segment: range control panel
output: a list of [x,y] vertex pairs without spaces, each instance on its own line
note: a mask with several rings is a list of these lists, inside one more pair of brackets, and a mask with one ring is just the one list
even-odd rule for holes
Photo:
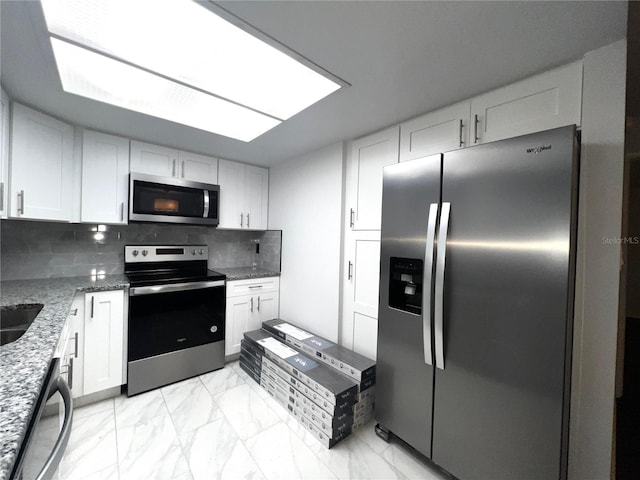
[[151,246],[125,246],[125,263],[153,262],[172,261],[203,260],[208,259],[208,246],[204,245],[159,246],[155,245]]

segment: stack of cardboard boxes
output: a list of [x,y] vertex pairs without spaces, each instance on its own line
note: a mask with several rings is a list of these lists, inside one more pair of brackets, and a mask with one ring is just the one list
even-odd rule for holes
[[245,333],[241,344],[240,367],[285,408],[319,440],[325,447],[330,448],[353,431],[367,423],[373,416],[375,386],[375,362],[361,355],[307,332],[277,318],[263,323],[263,329]]

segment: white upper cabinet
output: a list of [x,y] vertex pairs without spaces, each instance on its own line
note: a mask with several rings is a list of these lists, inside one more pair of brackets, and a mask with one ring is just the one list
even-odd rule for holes
[[198,182],[210,184],[218,184],[218,159],[203,155],[181,151],[178,154],[179,165],[178,174],[178,178]]
[[22,218],[61,221],[72,221],[73,193],[73,149],[74,135],[72,126],[53,118],[18,104],[14,103],[12,120],[10,188],[10,216],[14,218]]
[[151,144],[131,140],[131,172],[142,173],[217,185],[217,159],[212,157]]
[[389,165],[397,163],[399,154],[399,127],[397,126],[353,141],[347,168],[347,202],[349,225],[354,230],[379,230],[381,226],[382,180],[383,167]]
[[220,159],[218,163],[218,179],[220,187],[220,216],[218,228],[228,228],[239,229],[245,227],[244,216],[244,165]]
[[267,229],[268,195],[268,170],[263,168],[250,166],[220,159],[218,163],[218,181],[220,185],[220,219],[219,228],[262,230]]
[[137,142],[133,140],[131,142],[131,172],[140,173],[146,173],[150,175],[158,175],[162,177],[175,177],[178,169],[178,150],[148,143]]
[[129,139],[118,137],[97,132],[86,130],[83,133],[82,170],[81,215],[81,222],[121,224],[127,224],[128,198],[129,150]]
[[250,166],[245,166],[245,185],[244,202],[246,214],[246,228],[264,230],[267,228],[268,208],[268,170],[262,168]]
[[10,128],[9,124],[10,116],[9,112],[10,106],[9,99],[4,90],[1,90],[0,103],[1,110],[0,115],[0,202],[0,218],[7,218],[7,201],[9,166],[9,136]]
[[469,131],[470,101],[466,101],[427,114],[400,124],[400,162],[407,161],[468,146]]
[[178,151],[174,149],[136,141],[131,141],[130,167],[131,172],[170,177],[175,177],[178,167]]
[[578,61],[506,86],[471,99],[471,112],[470,145],[494,141],[572,124],[581,125],[582,73],[583,61]]

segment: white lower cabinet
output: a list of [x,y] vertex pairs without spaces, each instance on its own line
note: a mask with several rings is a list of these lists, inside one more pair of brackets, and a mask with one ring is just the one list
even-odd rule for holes
[[231,281],[227,282],[226,316],[225,335],[225,356],[240,353],[240,343],[245,332],[261,328],[262,322],[278,317],[279,309],[279,277],[269,277],[265,278]]
[[74,398],[82,396],[84,368],[83,362],[84,340],[84,294],[77,294],[74,298],[69,316],[70,327],[66,353],[67,377],[68,383]]
[[125,342],[124,334],[125,316],[125,293],[122,289],[84,294],[78,294],[74,300],[71,311],[73,317],[68,350],[69,364],[69,380],[73,396],[79,397],[121,385],[125,382],[124,376]]
[[380,241],[380,231],[370,231],[366,232],[348,232],[345,241],[345,280],[343,284],[342,337],[342,344],[348,348],[352,348],[356,352],[375,359],[377,352],[377,330],[379,287]]

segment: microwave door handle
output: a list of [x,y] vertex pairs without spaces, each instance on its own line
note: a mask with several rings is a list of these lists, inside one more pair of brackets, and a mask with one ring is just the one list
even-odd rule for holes
[[52,451],[42,469],[36,478],[36,480],[52,479],[54,473],[58,468],[67,446],[70,437],[71,431],[73,412],[73,402],[71,392],[68,385],[62,378],[58,377],[53,383],[48,396],[50,398],[58,391],[63,399],[65,410],[63,425],[57,440]]
[[210,199],[209,192],[208,190],[204,190],[204,203],[203,214],[203,218],[207,218],[209,216],[210,204]]

